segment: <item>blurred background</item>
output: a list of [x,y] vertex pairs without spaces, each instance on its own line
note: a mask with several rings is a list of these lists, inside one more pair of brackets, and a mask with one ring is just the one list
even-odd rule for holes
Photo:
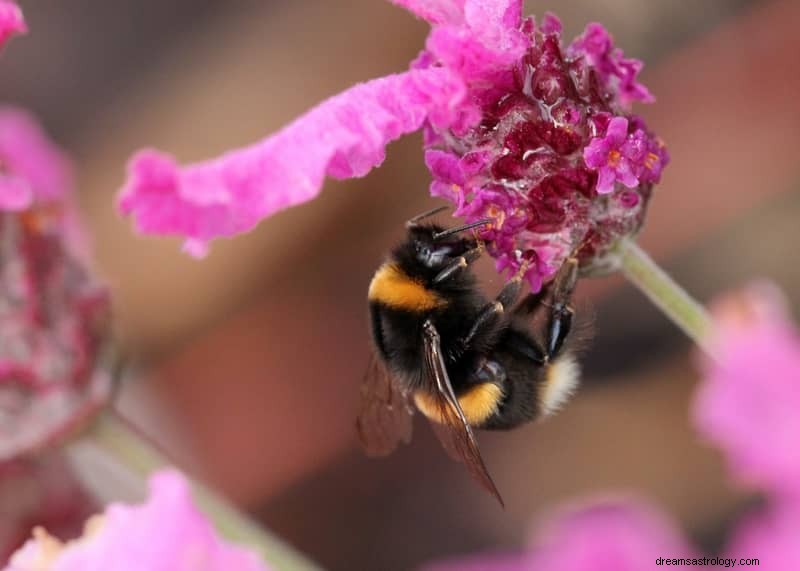
[[[358,450],[353,429],[358,392],[369,350],[365,300],[367,285],[384,252],[403,234],[402,221],[432,206],[417,136],[392,145],[384,166],[362,180],[329,183],[319,200],[273,217],[246,236],[214,243],[210,257],[199,262],[180,253],[177,240],[137,237],[112,208],[130,152],[152,144],[187,162],[260,139],[320,100],[356,82],[404,69],[422,46],[427,26],[382,0],[274,0],[222,2],[207,0],[21,1],[33,33],[10,44],[0,62],[1,99],[31,108],[76,160],[81,204],[95,243],[97,267],[114,289],[119,339],[136,366],[122,390],[118,406],[190,471],[218,487],[278,534],[330,570],[403,570],[449,554],[523,546],[532,523],[550,506],[596,492],[627,490],[658,501],[702,547],[712,551],[723,541],[728,521],[751,500],[727,482],[718,453],[698,440],[689,423],[689,403],[697,376],[691,344],[619,277],[581,283],[578,307],[595,321],[595,335],[583,360],[584,387],[568,408],[552,420],[507,434],[480,434],[483,453],[508,506],[504,512],[446,457],[424,422],[418,420],[414,442],[386,460],[366,460]],[[705,0],[701,3],[669,0],[564,0],[527,2],[528,14],[556,10],[570,39],[589,21],[602,20],[628,55],[646,61],[643,79],[659,101],[640,112],[668,144],[673,159],[657,192],[641,239],[645,247],[702,301],[753,276],[768,276],[784,287],[796,309],[800,301],[800,272],[797,267],[800,172],[800,3],[790,0]],[[487,263],[481,269],[488,292],[500,287]]]

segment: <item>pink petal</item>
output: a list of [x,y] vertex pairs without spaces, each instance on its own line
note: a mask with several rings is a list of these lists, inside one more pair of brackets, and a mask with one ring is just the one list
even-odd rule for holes
[[482,41],[486,47],[497,52],[517,51],[523,48],[529,42],[519,30],[522,18],[522,0],[467,0],[464,9],[466,24],[473,34]]
[[464,119],[465,87],[459,78],[444,68],[413,70],[360,84],[324,102],[277,133],[252,146],[230,152],[210,161],[179,167],[171,157],[153,150],[140,151],[129,163],[128,178],[119,197],[120,211],[134,216],[137,228],[142,232],[181,235],[191,239],[190,250],[196,251],[212,238],[249,231],[262,219],[280,210],[312,199],[319,193],[326,175],[339,179],[363,176],[385,159],[385,145],[403,135],[418,130],[426,119],[438,127],[458,126]]
[[599,170],[599,174],[596,189],[599,194],[606,194],[611,192],[614,190],[617,177],[615,171],[609,167],[603,167]]
[[28,567],[41,552],[41,545],[37,550],[37,540],[32,540],[13,557],[6,571],[104,571],[110,569],[117,571],[193,571],[201,569],[205,571],[267,571],[267,566],[262,563],[254,552],[228,544],[220,539],[211,525],[193,505],[187,482],[178,472],[166,471],[158,474],[151,479],[149,500],[139,507],[116,504],[108,506],[98,530],[79,541],[70,543],[54,557],[48,567]]
[[554,14],[550,12],[546,12],[542,20],[541,27],[541,31],[546,35],[560,35],[562,31],[562,24],[559,18]]
[[615,147],[621,146],[626,139],[628,134],[628,120],[623,117],[615,117],[610,120],[606,133],[605,139],[611,143]]
[[619,181],[628,188],[634,188],[638,186],[639,182],[638,178],[633,172],[631,166],[630,161],[626,159],[622,159],[617,167],[616,176]]
[[439,180],[444,183],[462,185],[465,183],[465,177],[460,164],[460,158],[452,153],[434,149],[427,149],[424,156],[425,163],[434,178]]
[[64,202],[71,191],[72,176],[70,163],[60,149],[52,143],[35,118],[25,111],[10,107],[0,107],[0,209],[10,205],[17,209],[22,205],[30,203],[32,199],[43,203],[54,202]]
[[725,298],[716,304],[717,330],[713,340],[717,360],[704,361],[705,378],[694,401],[693,416],[698,429],[723,449],[736,476],[769,491],[800,498],[800,455],[797,444],[800,439],[800,362],[800,333],[789,321],[783,298],[774,286],[762,282]]
[[20,211],[29,208],[33,201],[33,193],[29,183],[20,177],[5,175],[0,172],[0,211]]
[[[513,80],[513,75],[509,74],[510,69],[521,57],[530,44],[530,39],[520,31],[521,17],[521,2],[517,0],[490,1],[486,0],[467,0],[464,9],[464,25],[450,25],[434,26],[426,43],[426,49],[443,65],[461,75],[466,81],[484,84],[493,84],[494,89],[503,88],[497,83],[507,83]],[[509,73],[507,78],[502,77]]]
[[26,33],[28,30],[21,10],[17,4],[13,2],[5,0],[0,0],[0,48],[2,48],[6,41],[14,35]]
[[463,22],[464,16],[464,4],[465,0],[389,0],[393,3],[406,9],[419,17],[424,19],[434,25],[449,24],[459,24]]
[[610,150],[609,144],[602,138],[593,138],[590,142],[584,149],[583,154],[586,165],[593,169],[598,169],[607,165],[608,161],[608,154]]

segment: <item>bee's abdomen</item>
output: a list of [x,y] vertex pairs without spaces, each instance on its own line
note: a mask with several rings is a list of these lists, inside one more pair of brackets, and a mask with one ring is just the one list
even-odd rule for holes
[[428,288],[422,283],[408,276],[397,264],[389,262],[380,267],[374,276],[369,287],[368,298],[370,302],[377,303],[393,309],[415,313],[423,313],[446,306],[448,302],[436,292]]

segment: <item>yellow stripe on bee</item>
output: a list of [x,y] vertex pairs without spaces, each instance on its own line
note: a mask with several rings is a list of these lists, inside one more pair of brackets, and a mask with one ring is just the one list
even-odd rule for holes
[[415,312],[428,311],[445,305],[446,301],[435,292],[428,289],[422,284],[408,276],[396,264],[385,264],[378,269],[373,278],[370,285],[368,295],[369,300],[381,303],[393,308]]
[[[457,398],[467,421],[472,426],[478,426],[482,424],[496,412],[503,397],[503,391],[501,387],[493,383],[482,383],[471,388]],[[439,423],[443,421],[440,409],[436,399],[428,393],[423,391],[419,391],[414,394],[415,404],[422,414],[432,421]]]

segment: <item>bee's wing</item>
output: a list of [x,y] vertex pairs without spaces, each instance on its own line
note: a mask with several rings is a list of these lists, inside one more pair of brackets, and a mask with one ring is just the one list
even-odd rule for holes
[[423,328],[426,376],[430,383],[431,393],[436,399],[442,423],[431,422],[435,431],[447,453],[456,460],[464,463],[472,476],[476,480],[503,505],[503,501],[484,463],[472,430],[465,417],[451,384],[445,365],[441,350],[440,337],[435,327],[430,321],[426,321]]
[[401,391],[389,372],[377,356],[373,353],[361,387],[361,401],[356,426],[360,442],[367,455],[372,456],[384,456],[394,451],[400,441],[406,443],[410,442],[412,431],[412,411],[408,401],[408,396]]

